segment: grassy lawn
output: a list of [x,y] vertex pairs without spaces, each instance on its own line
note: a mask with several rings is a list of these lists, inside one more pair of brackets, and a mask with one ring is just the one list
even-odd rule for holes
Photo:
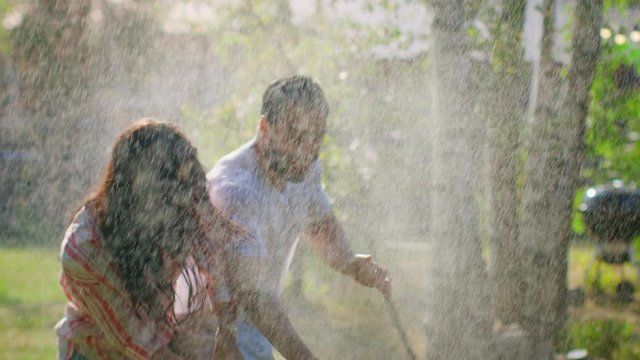
[[65,302],[65,298],[58,284],[59,265],[56,251],[52,249],[28,248],[0,248],[0,328],[4,330],[0,331],[0,359],[48,359],[55,358],[56,350],[56,338],[52,328],[62,315]]
[[[297,298],[286,292],[283,298],[293,322],[303,338],[320,358],[379,359],[406,358],[400,339],[382,299],[375,291],[353,286],[351,280],[326,270],[315,257],[310,257],[304,277],[304,297]],[[56,339],[52,328],[62,315],[65,301],[64,296],[58,284],[59,267],[56,250],[36,248],[0,248],[0,339],[0,359],[50,359],[55,357]],[[394,279],[394,302],[398,310],[400,318],[419,357],[426,351],[423,326],[424,302],[422,294],[424,289],[422,274],[426,271],[425,250],[386,249],[380,253],[380,261],[389,267]],[[638,341],[640,326],[640,305],[637,301],[629,305],[621,305],[606,297],[595,300],[590,296],[583,307],[570,309],[572,321],[587,321],[595,319],[609,319],[628,322],[635,328],[634,341]],[[583,285],[587,266],[593,252],[592,247],[585,245],[573,246],[570,255],[570,267],[569,280],[571,286]],[[619,279],[619,273],[615,267],[605,266],[603,270],[602,286],[606,294],[613,296],[613,290]],[[629,266],[625,273],[637,284],[635,273]]]

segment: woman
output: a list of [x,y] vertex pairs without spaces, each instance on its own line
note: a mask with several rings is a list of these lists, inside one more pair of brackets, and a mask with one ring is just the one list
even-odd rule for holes
[[[64,317],[56,326],[59,342],[59,359],[92,359],[166,359],[211,357],[213,330],[209,331],[211,338],[195,345],[191,340],[198,338],[198,322],[212,327],[207,314],[213,309],[224,324],[233,321],[229,297],[225,292],[223,260],[228,238],[238,234],[235,226],[224,220],[220,214],[210,206],[207,198],[205,174],[196,157],[196,150],[176,127],[149,119],[144,119],[129,127],[116,141],[103,178],[97,190],[86,199],[66,232],[61,248],[62,273],[60,282],[69,300]],[[185,291],[183,296],[176,295],[176,284],[178,277]],[[235,347],[224,343],[228,356],[237,356]],[[178,314],[177,308],[188,309]],[[226,327],[221,327],[221,332],[228,331]],[[224,339],[233,339],[227,333]]]

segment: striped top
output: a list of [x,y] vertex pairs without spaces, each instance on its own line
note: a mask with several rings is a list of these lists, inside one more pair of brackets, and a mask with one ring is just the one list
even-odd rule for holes
[[69,359],[75,350],[90,359],[151,359],[155,352],[168,344],[174,335],[174,330],[161,323],[157,323],[146,318],[134,310],[123,281],[117,275],[114,260],[104,247],[97,228],[88,211],[84,207],[76,215],[65,235],[61,247],[60,257],[62,268],[60,283],[69,301],[65,310],[65,317],[54,327],[59,338],[58,359]]

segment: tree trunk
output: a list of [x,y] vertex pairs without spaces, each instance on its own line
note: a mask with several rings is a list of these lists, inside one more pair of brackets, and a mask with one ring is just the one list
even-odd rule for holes
[[520,266],[522,255],[517,242],[519,197],[516,185],[519,163],[519,144],[520,130],[524,115],[528,86],[528,70],[523,58],[522,35],[526,5],[526,0],[502,1],[503,11],[495,26],[494,41],[492,52],[492,72],[490,81],[489,102],[486,110],[487,122],[489,177],[489,198],[491,209],[491,243],[493,262],[491,269],[493,292],[493,307],[496,318],[504,324],[521,323],[520,313],[523,299]]
[[522,272],[528,275],[525,310],[525,324],[530,332],[535,348],[534,357],[538,359],[552,359],[554,339],[566,320],[567,258],[571,228],[572,206],[583,155],[584,130],[589,101],[589,93],[599,52],[599,32],[602,16],[602,0],[579,1],[574,12],[574,22],[571,65],[569,73],[567,93],[564,97],[559,94],[560,75],[559,66],[552,60],[554,0],[545,0],[543,5],[544,17],[544,30],[542,42],[540,89],[529,148],[529,156],[526,168],[527,182],[525,186],[521,243],[528,255]]
[[[138,84],[145,68],[151,68],[143,60],[155,57],[144,55],[153,42],[149,34],[155,27],[146,11],[138,5],[131,7],[99,1],[81,0],[69,0],[30,2],[22,22],[10,32],[11,48],[10,56],[17,74],[19,108],[26,118],[23,145],[39,152],[35,166],[38,170],[33,178],[21,179],[26,183],[31,183],[30,198],[24,200],[34,218],[51,220],[54,227],[61,227],[69,215],[80,202],[101,166],[94,158],[106,144],[99,130],[118,120],[112,118],[112,109],[97,111],[95,107],[108,102],[93,97],[99,89],[105,88],[118,76],[126,77],[128,84]],[[91,20],[92,9],[105,16],[102,21]]]
[[567,295],[568,253],[572,231],[571,226],[574,198],[580,183],[580,173],[585,157],[585,130],[590,101],[590,92],[600,51],[600,37],[599,33],[603,17],[603,0],[583,0],[578,2],[574,14],[571,66],[569,71],[567,92],[561,111],[561,116],[556,123],[557,128],[563,136],[561,141],[566,147],[562,154],[562,162],[558,168],[560,172],[558,182],[558,193],[556,198],[561,207],[562,215],[558,229],[559,249],[555,254],[556,258],[553,262],[557,276],[555,298],[555,311],[557,321],[552,329],[557,334],[563,325],[567,310]]
[[430,79],[433,85],[432,138],[433,153],[432,234],[432,252],[428,265],[427,320],[427,350],[429,360],[448,359],[489,359],[488,346],[491,334],[490,316],[486,269],[481,254],[476,216],[476,203],[473,192],[475,181],[473,171],[474,147],[471,130],[473,121],[471,97],[467,90],[471,65],[468,55],[464,0],[430,2],[435,14],[432,30],[432,75]]
[[39,150],[39,170],[36,177],[26,180],[32,182],[31,201],[38,202],[37,211],[32,216],[54,219],[55,227],[60,226],[69,212],[80,201],[81,191],[78,180],[79,169],[75,149],[79,141],[87,96],[87,73],[89,66],[89,51],[85,38],[90,1],[85,0],[65,1],[35,1],[26,13],[21,24],[11,32],[11,56],[17,72],[20,105],[30,120],[27,142]]

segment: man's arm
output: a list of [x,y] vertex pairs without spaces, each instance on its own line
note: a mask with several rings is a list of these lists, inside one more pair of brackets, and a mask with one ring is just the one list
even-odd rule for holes
[[[230,251],[226,258],[226,269],[227,283],[232,296],[250,317],[253,323],[278,351],[287,359],[316,359],[300,338],[282,308],[277,298],[265,291],[261,291],[260,275],[267,268],[268,254],[265,242],[258,230],[255,222],[262,217],[259,195],[254,193],[250,188],[239,186],[229,186],[215,189],[210,187],[210,199],[213,205],[229,216],[233,222],[243,228],[247,235],[231,241],[234,251]],[[221,324],[219,331],[221,343],[231,343],[233,332],[233,324]]]
[[353,277],[355,281],[365,286],[377,288],[386,298],[390,298],[391,294],[391,287],[389,275],[387,270],[378,264],[372,261],[372,257],[368,255],[354,255],[347,242],[345,234],[337,219],[332,211],[322,219],[307,226],[303,234],[311,246],[322,259],[333,269],[342,273]]
[[246,301],[243,301],[245,310],[255,325],[286,359],[316,359],[315,357],[304,343],[294,328],[279,301],[275,296],[269,294],[257,292],[241,292],[240,295]]
[[255,257],[251,258],[238,256],[231,260],[230,282],[236,299],[251,319],[253,323],[277,350],[287,359],[316,359],[295,330],[279,301],[277,297],[264,291],[259,290],[257,284],[247,281],[247,274],[255,266],[255,262],[265,260]]

